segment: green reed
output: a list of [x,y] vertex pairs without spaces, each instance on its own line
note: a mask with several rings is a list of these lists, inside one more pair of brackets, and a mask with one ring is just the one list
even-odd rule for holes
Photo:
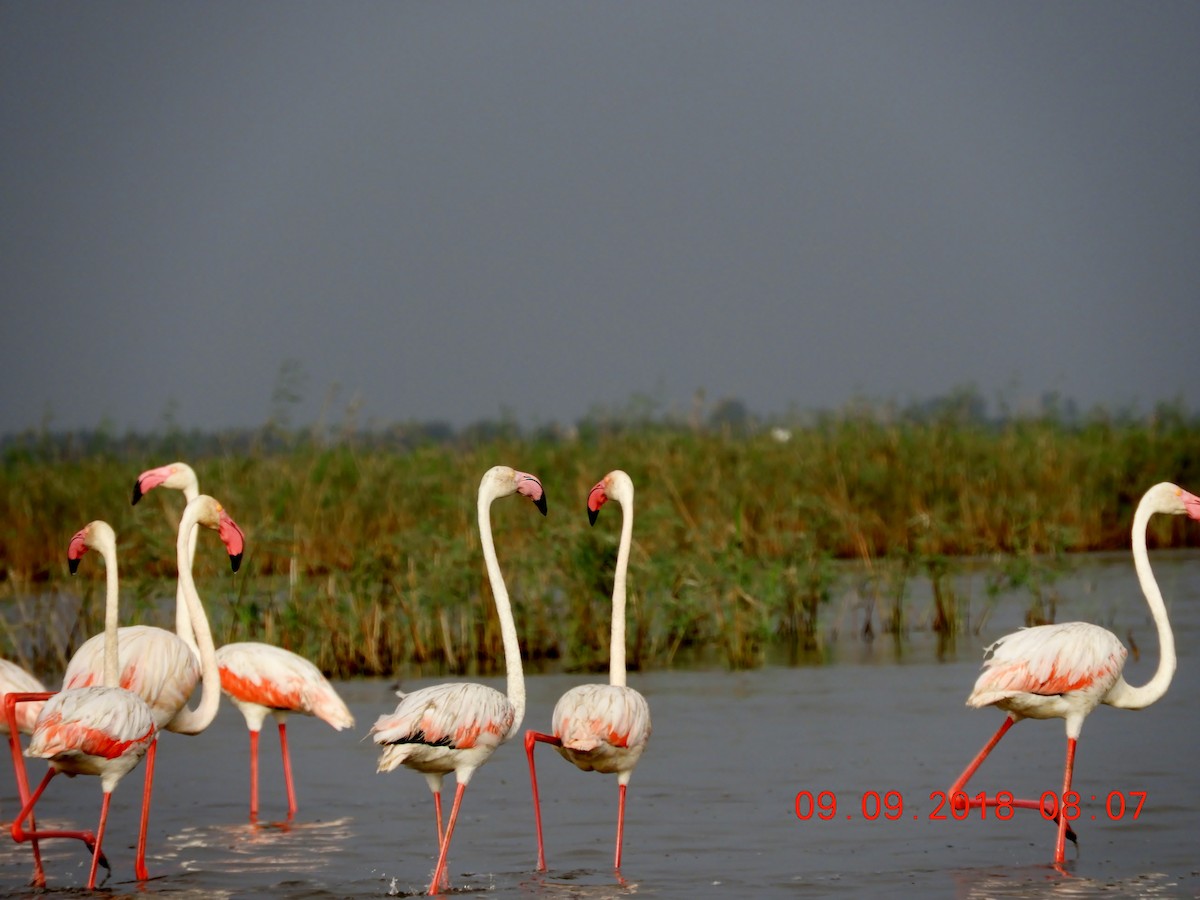
[[[7,525],[0,537],[0,652],[52,672],[82,637],[99,629],[101,566],[88,566],[71,582],[63,558],[70,535],[92,518],[105,518],[119,533],[125,620],[169,625],[175,566],[174,534],[184,501],[177,492],[158,489],[130,507],[132,481],[142,469],[182,458],[194,465],[203,489],[223,502],[248,535],[243,571],[233,577],[215,542],[202,535],[196,568],[219,640],[264,639],[303,653],[338,676],[426,672],[496,672],[503,653],[476,530],[475,492],[481,472],[499,461],[533,472],[543,479],[550,506],[548,518],[510,498],[491,510],[497,548],[513,599],[524,650],[531,663],[598,672],[607,666],[610,595],[621,509],[610,504],[590,528],[585,513],[586,491],[611,468],[626,468],[638,489],[627,639],[630,667],[653,668],[709,657],[736,667],[760,665],[769,646],[787,645],[792,660],[819,657],[832,629],[903,636],[925,628],[949,636],[980,628],[1000,592],[1027,591],[1029,623],[1054,620],[1056,587],[1074,552],[1126,548],[1133,508],[1144,489],[1160,479],[1200,486],[1199,422],[1169,407],[1142,421],[1097,414],[1080,424],[1046,416],[987,423],[952,406],[927,414],[857,405],[791,425],[786,443],[765,430],[688,427],[666,423],[587,423],[576,437],[498,428],[479,438],[437,442],[343,434],[332,438],[272,431],[251,442],[205,443],[176,434],[159,439],[10,445],[0,469],[0,513]],[[960,586],[966,560],[991,559],[979,610]],[[1161,520],[1152,527],[1152,546],[1196,545],[1196,530]],[[829,620],[832,599],[856,591],[855,622]],[[86,598],[42,613],[43,598],[60,592]],[[914,596],[916,584],[928,585],[928,598]]]

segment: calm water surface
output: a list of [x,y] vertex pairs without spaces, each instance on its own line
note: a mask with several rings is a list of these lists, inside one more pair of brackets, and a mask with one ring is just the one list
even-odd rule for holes
[[[611,874],[617,788],[612,777],[578,772],[545,746],[538,747],[549,873],[534,873],[535,846],[525,753],[517,740],[505,746],[477,773],[466,795],[449,862],[454,890],[503,897],[883,896],[903,892],[935,897],[1124,896],[1200,896],[1200,774],[1195,763],[1200,737],[1200,555],[1159,555],[1154,560],[1176,631],[1180,666],[1168,696],[1144,712],[1100,708],[1086,722],[1079,742],[1075,786],[1084,797],[1078,853],[1069,845],[1065,874],[1050,866],[1055,826],[1022,809],[1010,820],[933,821],[931,792],[944,790],[1003,719],[997,710],[969,710],[963,702],[977,674],[982,645],[1021,624],[1018,604],[993,615],[982,634],[963,639],[940,662],[930,638],[915,635],[898,655],[890,641],[842,643],[833,666],[735,671],[679,671],[630,676],[651,703],[655,733],[629,788],[623,886]],[[275,732],[263,731],[262,824],[247,824],[247,735],[240,715],[225,703],[212,729],[197,738],[166,734],[161,739],[148,862],[153,879],[140,888],[131,878],[142,769],[135,770],[115,792],[106,849],[115,871],[101,891],[110,896],[323,898],[405,896],[424,891],[437,854],[432,801],[422,776],[406,770],[376,775],[377,751],[364,736],[375,717],[396,703],[383,680],[338,685],[359,723],[342,734],[303,716],[288,721],[301,812],[291,824],[269,821],[286,811]],[[1102,560],[1063,587],[1058,620],[1088,619],[1134,639],[1144,655],[1125,666],[1131,683],[1147,681],[1157,661],[1157,643],[1129,561]],[[1065,743],[1062,721],[1020,722],[968,786],[1033,798],[1060,786]],[[59,778],[38,808],[41,826],[94,827],[99,805],[98,780]],[[86,881],[88,855],[76,842],[45,842],[49,892],[79,892]],[[529,678],[526,726],[545,730],[554,701],[570,686],[596,678],[554,675]],[[0,897],[28,896],[29,849],[0,841]],[[794,803],[800,790],[837,800],[834,818],[798,820]],[[1146,792],[1142,814],[1110,820],[1103,801],[1115,793]],[[867,821],[872,791],[904,802],[900,818]],[[0,815],[9,819],[17,804],[10,773],[0,778]]]

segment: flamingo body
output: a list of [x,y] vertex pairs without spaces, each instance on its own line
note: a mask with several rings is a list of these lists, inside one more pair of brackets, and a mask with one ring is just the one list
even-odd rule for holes
[[29,746],[25,752],[26,757],[47,759],[57,771],[70,775],[82,774],[100,776],[104,793],[111,793],[117,782],[140,761],[155,738],[157,730],[153,715],[145,702],[135,694],[123,688],[98,685],[59,692],[46,702],[35,726]]
[[218,647],[217,654],[222,690],[242,713],[250,730],[257,732],[268,713],[282,714],[295,713],[313,716],[340,730],[351,727],[355,722],[348,708],[319,669],[307,659],[282,648],[258,642],[237,642]]
[[[4,696],[9,693],[41,693],[47,691],[40,680],[16,664],[6,659],[0,659],[0,705],[2,705]],[[44,702],[26,702],[17,704],[16,711],[18,732],[30,735]],[[10,733],[6,716],[0,716],[0,733]]]
[[[122,627],[118,631],[119,657],[125,662],[120,671],[120,686],[137,694],[149,705],[158,728],[166,728],[188,701],[201,677],[200,663],[194,651],[176,634],[158,627],[139,625]],[[63,689],[86,687],[101,683],[105,635],[99,634],[87,640],[74,654],[64,675]]]
[[966,702],[976,708],[992,705],[1024,718],[1080,720],[1101,703],[1120,679],[1127,651],[1114,634],[1103,628],[1086,622],[1071,622],[1027,628],[1001,638],[988,647],[983,670]]
[[401,695],[401,700],[393,713],[379,716],[370,731],[374,741],[383,747],[378,766],[378,772],[391,771],[401,765],[426,774],[441,775],[456,771],[458,783],[467,783],[473,772],[512,734],[517,711],[506,695],[488,686],[471,683],[451,683],[432,686]]
[[616,773],[623,782],[628,781],[650,737],[651,727],[649,706],[645,698],[633,688],[608,684],[589,684],[575,687],[564,694],[557,703],[552,714],[553,733],[562,743],[554,748],[566,759],[582,770],[611,774]]

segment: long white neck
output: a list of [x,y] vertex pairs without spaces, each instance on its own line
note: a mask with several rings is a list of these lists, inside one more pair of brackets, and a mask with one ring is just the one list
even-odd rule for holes
[[626,578],[632,539],[633,521],[633,498],[631,494],[621,501],[622,511],[622,525],[615,569],[612,603],[612,615],[610,645],[610,684],[617,686],[626,686]]
[[[176,631],[177,635],[199,655],[199,651],[196,641],[188,610],[188,604],[181,579],[177,580]],[[191,571],[194,561],[198,535],[198,528],[193,528],[188,535],[188,559],[187,568]],[[190,485],[183,489],[185,502],[189,503],[199,495],[198,487]]]
[[220,676],[215,651],[215,646],[207,617],[196,588],[192,570],[193,549],[198,528],[199,508],[190,501],[181,521],[177,544],[177,561],[179,572],[179,588],[183,593],[187,609],[185,615],[195,636],[195,644],[200,657],[202,677],[201,699],[196,710],[182,708],[167,726],[170,731],[187,734],[199,734],[211,724],[218,710],[220,697]]
[[118,630],[119,608],[119,582],[117,561],[115,547],[106,542],[100,546],[106,569],[106,592],[103,671],[102,684],[106,687],[120,687],[120,671]]
[[1156,625],[1160,649],[1160,662],[1152,678],[1144,686],[1132,687],[1120,679],[1103,701],[1115,707],[1134,709],[1144,708],[1161,698],[1167,691],[1176,668],[1175,644],[1164,602],[1151,568],[1146,545],[1146,529],[1154,511],[1152,505],[1144,499],[1139,505],[1135,514],[1132,535],[1133,552],[1138,579]]
[[506,695],[516,711],[507,738],[516,734],[523,720],[526,704],[526,696],[519,642],[509,597],[495,551],[490,521],[490,506],[493,498],[492,493],[481,488],[478,500],[478,523],[483,551],[490,584],[501,625],[507,676]]

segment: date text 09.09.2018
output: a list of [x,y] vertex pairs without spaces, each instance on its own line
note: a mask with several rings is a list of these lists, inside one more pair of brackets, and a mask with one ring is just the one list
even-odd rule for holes
[[[1016,808],[1014,795],[1010,792],[1000,792],[989,798],[983,792],[972,797],[960,791],[949,797],[945,791],[934,791],[928,797],[934,805],[927,815],[928,820],[965,820],[973,815],[986,819],[989,814],[1004,821],[1012,817]],[[859,818],[871,821],[881,819],[894,821],[906,816],[904,799],[900,791],[879,792],[871,790],[851,799],[849,806],[843,804],[842,815],[847,819]],[[805,821],[815,819],[827,821],[839,817],[838,795],[832,791],[811,792],[803,789],[795,795],[795,813],[798,819]],[[1116,821],[1128,816],[1135,821],[1139,817],[1146,799],[1145,791],[1111,791],[1103,798],[1104,808],[1100,814],[1090,814],[1091,819],[1106,818]],[[1082,799],[1076,791],[1068,791],[1061,806],[1068,821],[1089,816],[1082,809]],[[1048,790],[1039,798],[1041,813],[1048,820],[1056,819],[1060,805],[1058,794]],[[920,813],[912,813],[912,819],[921,819]],[[1091,803],[1102,799],[1091,795]]]

